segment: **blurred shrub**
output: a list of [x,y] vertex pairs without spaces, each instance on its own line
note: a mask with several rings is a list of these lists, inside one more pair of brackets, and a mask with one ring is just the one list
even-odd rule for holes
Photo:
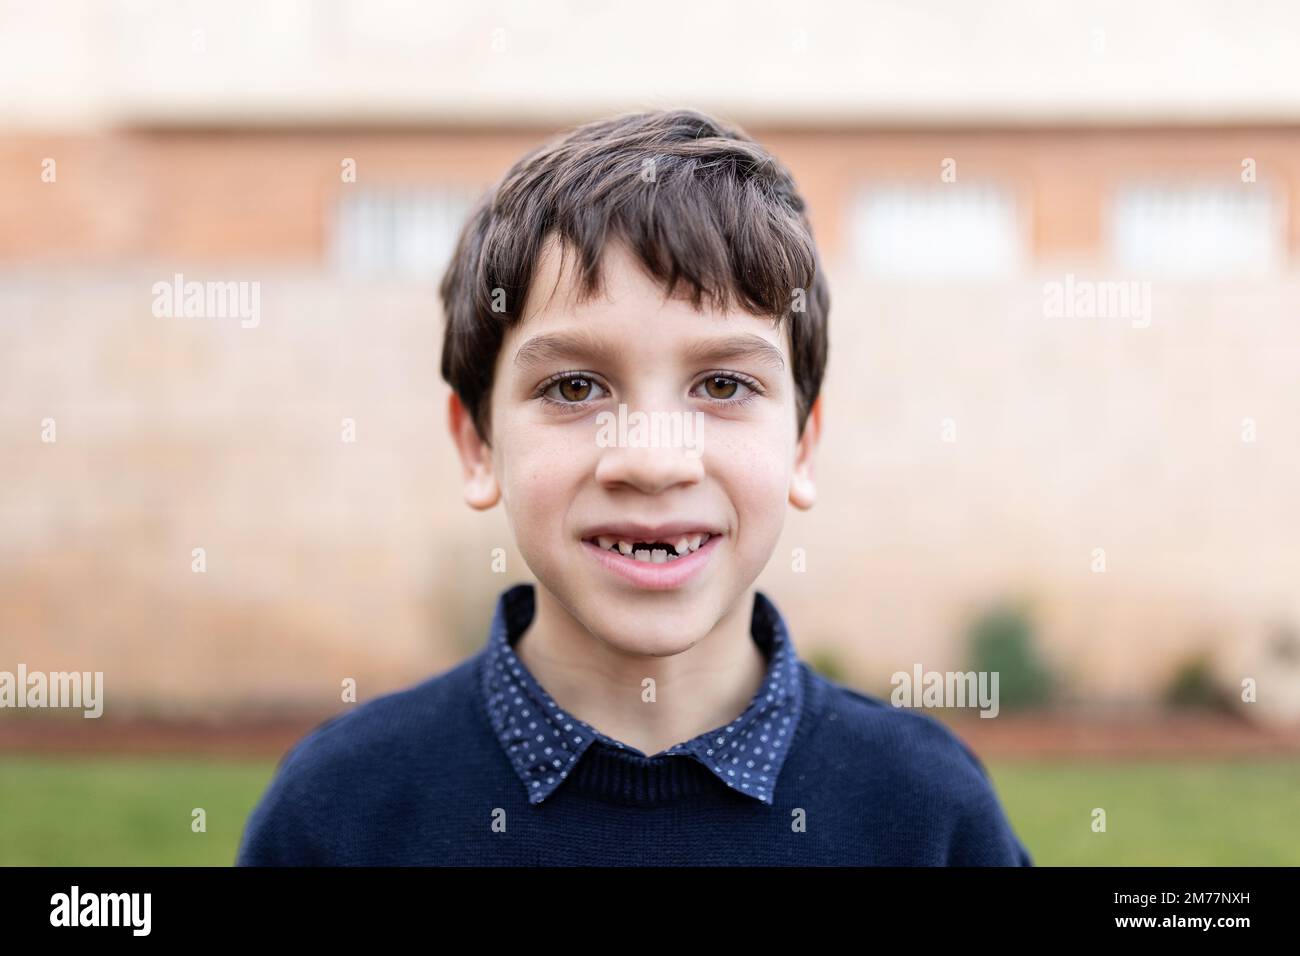
[[842,683],[846,682],[846,670],[843,666],[837,653],[827,647],[818,647],[809,652],[805,660],[813,670],[832,681]]
[[1001,603],[975,617],[967,631],[968,655],[971,669],[977,672],[998,672],[998,696],[1000,708],[1005,711],[1028,709],[1046,704],[1054,695],[1056,682],[1037,650],[1032,620],[1024,609],[1010,603]]
[[1185,710],[1201,710],[1222,713],[1234,713],[1234,695],[1219,685],[1214,675],[1210,654],[1202,651],[1185,660],[1178,668],[1162,695],[1164,703],[1173,708]]

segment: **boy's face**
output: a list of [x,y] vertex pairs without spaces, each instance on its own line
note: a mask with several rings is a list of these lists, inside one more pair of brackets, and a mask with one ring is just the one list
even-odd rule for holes
[[[697,312],[687,300],[668,300],[621,242],[606,247],[603,264],[606,294],[580,306],[574,302],[571,253],[560,276],[558,246],[552,241],[539,262],[523,320],[508,332],[497,359],[491,398],[492,448],[482,444],[454,394],[451,422],[465,466],[467,502],[480,509],[502,500],[520,552],[540,582],[580,625],[615,649],[638,655],[670,655],[686,650],[711,632],[752,584],[771,557],[784,524],[786,501],[805,509],[814,503],[811,460],[820,425],[820,407],[815,407],[801,440],[797,439],[796,398],[786,326],[743,312]],[[652,540],[687,541],[685,557],[640,563],[616,544],[650,541],[632,525],[663,531]],[[714,534],[695,554],[689,551],[701,531]],[[626,427],[619,429],[620,403],[626,406]],[[637,412],[645,413],[644,428],[637,433]]]

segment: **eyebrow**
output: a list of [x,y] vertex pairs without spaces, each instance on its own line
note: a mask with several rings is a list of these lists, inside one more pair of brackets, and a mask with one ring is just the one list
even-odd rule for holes
[[[626,349],[617,349],[584,332],[580,333],[553,333],[536,336],[523,343],[515,353],[514,363],[519,369],[528,370],[560,358],[608,361]],[[693,362],[708,360],[721,361],[749,358],[784,372],[786,365],[781,351],[769,341],[755,334],[744,333],[730,336],[694,342],[683,351],[683,359]]]

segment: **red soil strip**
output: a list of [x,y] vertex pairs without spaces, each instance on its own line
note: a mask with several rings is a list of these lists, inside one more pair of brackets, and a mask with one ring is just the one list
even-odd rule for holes
[[83,719],[79,722],[27,720],[19,722],[0,721],[0,753],[81,754],[140,754],[251,757],[279,757],[325,718],[303,718],[255,724],[181,723],[150,720],[118,721]]
[[1149,757],[1300,757],[1300,725],[1277,727],[1257,725],[1237,719],[1199,715],[1172,715],[1118,718],[1090,718],[1050,715],[1007,715],[989,719],[968,716],[945,722],[981,757],[1039,758],[1068,757],[1142,758]]

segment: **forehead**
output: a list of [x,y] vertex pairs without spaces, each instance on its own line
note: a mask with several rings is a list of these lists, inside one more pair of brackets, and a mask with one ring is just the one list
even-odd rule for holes
[[520,321],[513,326],[505,340],[502,357],[510,364],[525,368],[565,355],[590,354],[597,358],[604,349],[648,349],[663,351],[675,342],[687,359],[709,355],[719,359],[751,357],[780,370],[789,367],[789,331],[767,316],[759,316],[734,307],[721,311],[706,302],[697,310],[683,288],[671,299],[663,286],[648,272],[632,250],[622,240],[613,240],[604,248],[600,264],[602,288],[586,301],[581,301],[579,256],[573,249],[562,252],[559,242],[550,237],[539,256]]

